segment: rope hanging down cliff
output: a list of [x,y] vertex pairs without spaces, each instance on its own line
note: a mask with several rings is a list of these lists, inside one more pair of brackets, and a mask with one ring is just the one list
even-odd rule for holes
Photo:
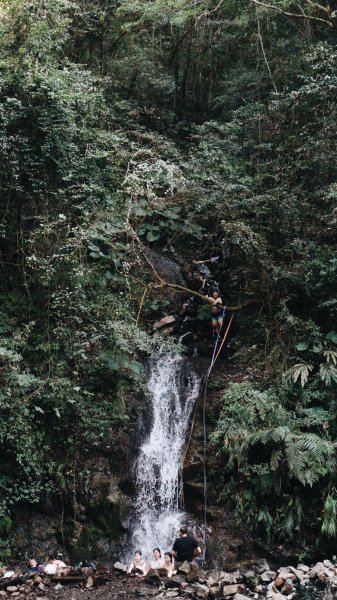
[[[203,406],[203,436],[204,440],[203,451],[203,472],[204,494],[204,517],[203,540],[203,559],[205,562],[206,554],[206,539],[207,517],[207,503],[208,495],[207,472],[206,462],[207,460],[207,444],[206,409],[206,400],[208,387],[208,383],[211,372],[218,357],[225,342],[233,320],[234,314],[232,314],[222,340],[218,349],[218,345],[221,334],[221,328],[219,331],[214,346],[211,362],[205,376],[204,383]],[[225,309],[223,309],[222,320],[223,320],[225,313]]]

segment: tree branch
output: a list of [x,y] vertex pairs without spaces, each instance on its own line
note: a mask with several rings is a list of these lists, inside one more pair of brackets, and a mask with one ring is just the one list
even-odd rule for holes
[[265,63],[266,63],[267,68],[272,84],[274,88],[275,93],[278,93],[278,91],[273,77],[265,51],[262,35],[261,33],[260,20],[258,12],[259,12],[257,6],[256,7],[256,14],[258,29],[258,37],[260,44]]
[[[288,12],[283,10],[280,8],[271,4],[265,3],[259,0],[249,0],[254,4],[270,10],[273,10],[285,16],[294,18],[298,18],[316,21],[321,22],[332,28],[332,23],[328,20],[306,14],[303,10],[302,14]],[[317,5],[317,7],[319,6],[321,5]]]
[[[146,254],[142,246],[141,249],[145,260],[148,264],[152,270],[159,282],[158,284],[153,284],[153,288],[167,287],[171,288],[179,292],[184,293],[195,296],[204,302],[209,303],[205,295],[201,294],[201,293],[181,285],[167,282],[160,276],[151,262],[146,255]],[[220,308],[225,308],[232,312],[236,312],[240,310],[244,307],[250,304],[259,301],[255,300],[251,300],[243,302],[239,305],[233,306],[224,306],[219,304]]]
[[[164,280],[159,274],[149,259],[146,255],[147,248],[143,246],[143,245],[137,234],[129,224],[126,229],[127,233],[131,235],[133,239],[137,242],[144,259],[150,267],[153,272],[159,283],[157,284],[149,284],[146,289],[150,287],[156,288],[167,287],[171,288],[179,292],[195,296],[204,302],[209,303],[205,296],[199,292],[190,289],[184,286],[178,284],[170,283]],[[252,299],[244,302],[238,305],[233,306],[229,306],[219,305],[221,308],[225,308],[229,311],[236,312],[247,306],[251,304],[261,302],[257,299]],[[138,313],[137,320],[139,317]],[[142,300],[141,303],[142,306]]]

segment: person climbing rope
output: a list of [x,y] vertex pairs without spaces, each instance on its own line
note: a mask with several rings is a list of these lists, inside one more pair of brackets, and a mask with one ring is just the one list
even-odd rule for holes
[[200,261],[194,261],[193,260],[194,264],[198,265],[198,272],[195,274],[197,279],[202,283],[201,289],[202,291],[205,287],[206,283],[210,285],[212,278],[212,274],[210,270],[206,265],[206,263],[215,263],[219,260],[218,256],[208,259]]
[[213,291],[212,296],[205,295],[205,300],[211,304],[212,325],[213,331],[216,336],[220,335],[221,330],[223,323],[224,309],[221,297],[217,291]]

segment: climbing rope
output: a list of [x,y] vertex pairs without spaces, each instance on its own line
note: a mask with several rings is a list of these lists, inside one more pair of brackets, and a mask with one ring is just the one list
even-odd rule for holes
[[[204,381],[203,411],[203,435],[204,439],[203,452],[203,465],[204,497],[204,516],[203,539],[203,554],[202,559],[205,563],[206,557],[206,539],[207,517],[207,501],[208,497],[207,480],[207,470],[206,466],[207,454],[207,441],[206,418],[206,401],[209,377],[215,363],[220,353],[228,334],[233,320],[234,314],[232,314],[219,348],[217,348],[221,333],[222,325],[218,333],[214,346],[211,362],[206,374]],[[224,307],[222,317],[222,323],[225,313],[225,309]]]

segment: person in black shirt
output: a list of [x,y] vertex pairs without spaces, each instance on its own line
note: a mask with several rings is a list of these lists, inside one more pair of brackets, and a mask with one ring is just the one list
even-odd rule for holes
[[198,545],[196,539],[192,536],[188,535],[187,529],[185,527],[181,527],[179,531],[179,538],[176,539],[173,546],[172,553],[174,555],[176,563],[181,563],[185,561],[191,562],[193,558],[201,554],[201,549]]

